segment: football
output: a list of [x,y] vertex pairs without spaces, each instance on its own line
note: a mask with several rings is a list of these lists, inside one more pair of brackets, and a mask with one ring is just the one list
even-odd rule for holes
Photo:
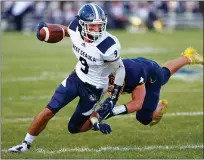
[[40,34],[41,40],[45,41],[49,43],[56,43],[60,41],[64,38],[65,34],[65,30],[59,25],[55,24],[48,24],[47,27],[43,27],[40,31]]

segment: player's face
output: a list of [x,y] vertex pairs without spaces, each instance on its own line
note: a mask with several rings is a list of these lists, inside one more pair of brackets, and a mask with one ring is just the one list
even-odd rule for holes
[[100,37],[102,36],[102,31],[103,33],[104,27],[105,27],[103,22],[98,22],[96,23],[88,23],[86,24],[85,33],[86,33],[85,38],[84,36],[86,42],[92,42],[96,40]]
[[102,24],[88,24],[87,28],[88,26],[88,31],[93,32],[101,32],[101,30]]

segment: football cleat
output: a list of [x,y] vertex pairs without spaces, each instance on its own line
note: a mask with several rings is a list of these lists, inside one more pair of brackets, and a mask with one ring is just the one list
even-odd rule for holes
[[203,59],[203,57],[199,54],[197,52],[194,48],[190,47],[189,47],[182,53],[180,54],[183,56],[184,56],[188,57],[191,62],[191,64],[202,64],[203,65],[204,64]]
[[19,145],[14,146],[8,149],[8,152],[14,152],[18,153],[23,152],[27,152],[29,149],[31,145],[27,142],[25,141],[23,141],[23,143]]
[[153,118],[152,123],[151,121],[150,126],[153,126],[160,122],[160,120],[161,120],[163,116],[166,112],[168,105],[168,101],[166,100],[161,100],[160,99],[159,104],[162,104],[162,107],[157,107],[158,109],[157,111],[157,108],[153,114],[157,114],[159,115],[155,118]]

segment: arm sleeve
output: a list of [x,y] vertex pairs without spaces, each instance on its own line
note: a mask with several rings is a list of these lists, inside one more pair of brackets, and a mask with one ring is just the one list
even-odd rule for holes
[[110,63],[111,67],[113,68],[116,75],[115,74],[115,79],[114,84],[118,85],[119,86],[123,86],[124,81],[125,77],[125,70],[124,65],[121,59],[120,55],[120,51],[121,47],[120,43],[116,37],[113,37],[115,42],[115,44],[114,44],[103,54],[102,54],[104,61],[105,62]]
[[120,57],[118,57],[120,58],[113,62],[110,62],[111,65],[114,70],[116,75],[115,74],[115,79],[114,84],[121,86],[123,86],[124,81],[125,77],[125,70],[124,65]]

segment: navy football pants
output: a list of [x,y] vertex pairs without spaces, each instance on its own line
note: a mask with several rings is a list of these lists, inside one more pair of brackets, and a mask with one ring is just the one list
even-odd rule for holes
[[142,108],[142,109],[136,112],[136,119],[140,122],[145,125],[147,125],[152,121],[152,117],[153,113],[156,108],[158,104],[160,95],[160,91],[162,86],[163,85],[167,83],[170,77],[170,72],[168,68],[163,67],[161,68],[158,64],[156,68],[156,77],[157,77],[155,82],[153,83],[149,83],[145,84],[146,90],[146,94]]
[[93,112],[98,102],[103,95],[103,89],[97,89],[96,87],[83,82],[79,79],[76,73],[77,72],[72,72],[71,75],[60,84],[55,91],[47,107],[48,108],[55,114],[61,109],[78,96],[80,98],[77,106],[74,113],[71,118],[68,125],[68,129],[71,133],[75,133],[79,132],[84,123],[88,120],[90,116]]

